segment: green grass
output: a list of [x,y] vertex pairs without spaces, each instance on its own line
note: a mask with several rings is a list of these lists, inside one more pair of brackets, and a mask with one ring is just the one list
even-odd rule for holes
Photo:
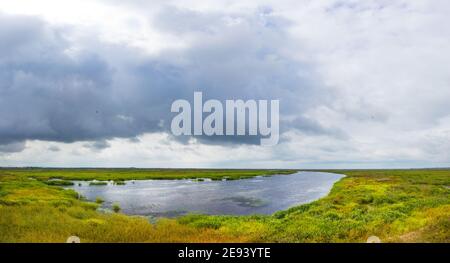
[[126,185],[126,182],[122,180],[117,180],[113,182],[115,183],[113,184],[118,185]]
[[58,179],[67,180],[84,180],[88,181],[92,180],[105,181],[111,180],[116,181],[154,179],[187,179],[206,178],[214,180],[229,179],[228,180],[249,178],[257,176],[280,174],[287,174],[294,173],[296,170],[250,170],[228,169],[52,169],[28,168],[26,169],[0,169],[0,173],[4,174],[20,176],[42,180]]
[[95,203],[100,204],[104,203],[104,201],[101,197],[96,197],[95,202]]
[[277,242],[363,242],[371,235],[379,236],[383,242],[450,242],[450,170],[339,170],[334,172],[348,175],[336,183],[328,196],[314,202],[278,212],[270,216],[220,216],[190,215],[175,219],[161,219],[152,225],[147,218],[126,215],[119,213],[105,213],[96,211],[98,204],[81,200],[76,192],[47,184],[49,179],[59,178],[65,180],[111,180],[152,179],[210,178],[218,180],[227,177],[234,179],[243,177],[277,173],[274,169],[264,174],[264,170],[141,170],[109,169],[105,170],[93,169],[86,170],[72,169],[0,169],[0,242],[64,242],[69,235],[78,235],[82,242]]
[[44,182],[48,185],[61,186],[71,186],[75,184],[71,181],[63,180],[51,180]]
[[119,204],[118,203],[114,203],[112,206],[112,210],[116,213],[120,212],[121,209]]

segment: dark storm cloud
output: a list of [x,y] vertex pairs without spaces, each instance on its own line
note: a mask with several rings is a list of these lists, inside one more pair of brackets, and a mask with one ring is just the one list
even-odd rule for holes
[[69,142],[116,136],[131,136],[136,134],[136,129],[125,119],[120,116],[120,109],[112,94],[111,85],[111,79],[112,71],[105,61],[94,53],[83,54],[74,58],[67,54],[69,45],[64,39],[59,31],[50,27],[38,19],[18,16],[0,16],[0,33],[2,37],[0,55],[0,144],[32,139]]
[[[125,46],[121,47],[98,43],[83,47],[81,52],[71,53],[71,43],[64,37],[67,32],[52,27],[37,18],[0,15],[0,105],[0,145],[8,145],[30,139],[67,142],[82,141],[97,141],[87,146],[96,149],[103,149],[109,146],[105,140],[116,137],[131,138],[146,132],[167,131],[173,114],[169,112],[171,104],[175,99],[187,99],[192,101],[193,91],[203,91],[205,99],[244,99],[280,99],[281,115],[297,115],[320,103],[327,103],[330,94],[317,82],[312,67],[291,59],[289,50],[295,48],[284,30],[289,22],[272,15],[269,8],[257,9],[253,15],[246,15],[213,13],[207,14],[167,7],[151,24],[166,34],[181,35],[190,41],[188,47],[181,50],[164,51],[156,56],[145,58],[136,50]],[[201,142],[209,143],[255,143],[256,137],[201,137]],[[311,121],[304,124],[290,124],[285,127],[322,133],[325,129]],[[16,150],[24,149],[16,146]]]

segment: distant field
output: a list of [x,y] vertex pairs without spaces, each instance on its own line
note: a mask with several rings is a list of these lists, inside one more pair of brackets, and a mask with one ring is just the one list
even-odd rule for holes
[[59,186],[50,184],[48,179],[82,180],[179,179],[186,178],[237,179],[255,176],[295,172],[291,170],[234,170],[148,169],[144,170],[128,169],[0,169],[0,242],[64,242],[69,235],[78,235],[83,242],[226,242],[230,241],[243,242],[363,242],[371,235],[377,235],[385,242],[450,242],[450,170],[335,170],[329,171],[348,175],[336,183],[328,196],[314,202],[278,212],[270,216],[220,216],[190,215],[175,219],[161,219],[152,225],[146,217],[129,216],[118,213],[105,213],[96,211],[99,204],[78,199],[78,194],[72,190],[65,190]]
[[257,176],[280,174],[288,174],[296,172],[296,170],[274,170],[230,169],[131,169],[51,169],[30,168],[26,169],[0,169],[0,174],[6,174],[32,178],[42,180],[55,179],[55,178],[67,180],[132,180],[155,179],[184,179],[207,178],[217,180],[226,178],[231,180],[249,178]]

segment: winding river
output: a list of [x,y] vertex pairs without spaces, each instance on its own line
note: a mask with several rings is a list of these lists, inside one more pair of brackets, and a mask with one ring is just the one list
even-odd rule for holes
[[343,175],[330,173],[316,172],[298,172],[290,175],[276,175],[268,177],[256,177],[248,179],[223,181],[215,181],[207,180],[203,181],[191,180],[144,180],[126,181],[126,185],[115,185],[111,182],[102,186],[91,186],[85,181],[75,181],[75,185],[67,188],[73,189],[89,200],[94,201],[98,196],[104,200],[103,208],[111,208],[112,204],[119,203],[123,213],[134,215],[159,216],[172,217],[189,213],[198,213],[220,215],[272,214],[277,211],[286,209],[296,205],[307,203],[318,199],[327,195],[334,183],[344,176]]

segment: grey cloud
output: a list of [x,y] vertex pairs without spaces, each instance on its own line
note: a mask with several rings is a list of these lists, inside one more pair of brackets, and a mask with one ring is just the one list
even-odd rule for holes
[[140,141],[140,139],[136,137],[132,137],[127,140],[130,142],[135,143],[139,143]]
[[[289,22],[271,14],[270,9],[258,9],[254,16],[244,17],[234,14],[204,14],[197,12],[176,9],[173,13],[166,9],[157,19],[156,23],[166,32],[189,34],[194,34],[192,46],[181,53],[173,52],[161,55],[161,59],[168,61],[177,61],[176,58],[182,57],[184,62],[177,64],[179,78],[183,80],[180,84],[186,87],[178,94],[180,98],[190,99],[194,90],[204,92],[205,100],[210,98],[222,100],[229,99],[280,99],[281,109],[281,115],[288,114],[300,114],[311,107],[330,101],[331,91],[322,86],[311,65],[293,60],[290,56],[289,50],[297,48],[292,46],[293,40],[284,32]],[[230,140],[241,143],[247,142],[252,143],[259,142],[259,138],[253,138],[236,136],[234,137],[202,137],[201,140],[216,142]],[[173,23],[179,19],[177,15],[181,15],[181,22],[188,19],[191,23]]]
[[114,99],[111,88],[111,70],[104,60],[94,54],[83,54],[75,58],[66,54],[66,50],[70,47],[59,32],[38,19],[16,16],[0,16],[0,33],[3,37],[1,43],[7,43],[8,48],[1,48],[0,57],[0,143],[6,143],[31,139],[69,142],[113,136],[127,136],[136,134],[133,126],[119,115],[120,111]]
[[341,112],[345,114],[347,118],[361,122],[377,122],[384,123],[389,120],[389,109],[383,108],[373,104],[368,99],[359,97],[355,98],[350,97],[348,100],[333,108],[338,112]]
[[23,151],[26,147],[26,146],[25,142],[10,142],[12,143],[0,144],[0,154],[3,153],[12,153],[19,152]]
[[339,128],[333,127],[334,128],[324,127],[319,123],[311,118],[304,117],[301,114],[293,119],[284,121],[282,125],[284,131],[288,131],[294,129],[308,135],[328,135],[338,139],[344,140],[349,138],[346,132]]
[[[167,131],[171,121],[170,104],[177,99],[192,99],[193,91],[204,91],[205,99],[280,99],[282,114],[299,114],[312,107],[330,100],[330,94],[318,81],[311,66],[291,59],[289,50],[296,47],[285,31],[286,21],[271,14],[270,9],[257,9],[253,15],[226,14],[218,13],[206,14],[166,7],[153,23],[166,33],[176,35],[182,32],[185,36],[196,35],[190,46],[182,50],[162,52],[158,55],[145,58],[139,51],[123,46],[112,46],[98,42],[86,47],[77,55],[68,55],[71,44],[63,37],[66,32],[53,28],[39,19],[19,16],[0,16],[0,35],[4,46],[0,50],[0,144],[19,142],[30,139],[67,142],[82,141],[95,141],[99,142],[116,137],[133,138],[144,132]],[[255,143],[259,138],[234,136],[236,137],[199,137],[203,143]],[[105,143],[90,146],[97,149],[104,147]],[[292,128],[304,128],[294,124]],[[190,21],[176,23],[172,21]]]
[[94,151],[100,151],[104,149],[109,148],[111,145],[105,140],[98,140],[100,141],[96,141],[83,144],[83,147],[90,149]]
[[52,145],[48,147],[48,150],[54,152],[59,152],[60,150],[60,148],[59,147],[55,145]]
[[158,29],[164,32],[169,32],[179,34],[183,34],[185,33],[190,34],[198,32],[199,33],[213,34],[216,33],[217,29],[218,22],[221,22],[215,14],[211,13],[203,13],[185,9],[181,9],[173,7],[164,7],[154,20],[154,24],[158,27]]

